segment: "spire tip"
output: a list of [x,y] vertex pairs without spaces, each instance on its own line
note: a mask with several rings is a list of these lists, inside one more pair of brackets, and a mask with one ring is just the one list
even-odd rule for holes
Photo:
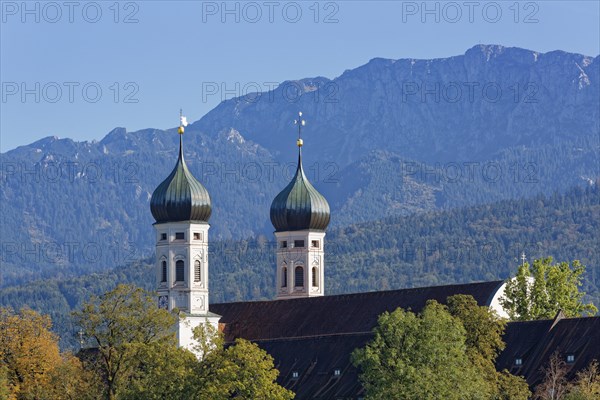
[[302,116],[302,112],[298,112],[298,119],[294,120],[294,124],[299,126],[298,127],[298,136],[297,145],[299,148],[303,146],[303,141],[301,137],[301,133],[302,127],[306,125],[306,121],[301,118]]

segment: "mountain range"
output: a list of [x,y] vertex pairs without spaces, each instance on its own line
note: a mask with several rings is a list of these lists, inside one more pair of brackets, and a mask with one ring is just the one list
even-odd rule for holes
[[[493,45],[478,45],[455,57],[427,60],[377,58],[334,79],[320,77],[282,82],[275,90],[226,100],[188,127],[184,136],[185,157],[191,171],[208,189],[213,200],[211,240],[234,240],[270,234],[269,203],[292,176],[296,156],[294,119],[301,110],[305,119],[303,156],[308,177],[331,203],[333,228],[385,218],[553,193],[577,185],[595,185],[599,176],[600,58],[558,51],[545,53]],[[151,254],[153,243],[149,198],[154,188],[169,174],[176,161],[178,141],[176,130],[148,129],[132,132],[117,127],[100,141],[84,142],[49,137],[0,155],[2,262],[1,288],[42,278],[63,278],[112,269]]]

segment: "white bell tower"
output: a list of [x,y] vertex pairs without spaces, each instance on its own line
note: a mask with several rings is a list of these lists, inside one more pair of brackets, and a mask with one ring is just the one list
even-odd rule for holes
[[289,184],[276,196],[272,203],[270,211],[271,221],[275,229],[275,236],[277,243],[276,264],[276,299],[282,299],[319,296],[324,296],[324,244],[325,232],[330,220],[330,209],[326,200],[312,185],[304,174],[302,163],[302,150],[303,142],[301,135],[305,121],[301,119],[303,113],[299,113],[299,119],[294,122],[298,125],[298,163],[296,173]]
[[155,275],[158,298],[158,306],[170,311],[178,310],[180,317],[176,328],[178,344],[191,350],[197,344],[193,338],[193,328],[201,324],[210,323],[217,329],[220,316],[209,312],[208,233],[210,227],[208,223],[211,213],[211,202],[208,192],[201,183],[197,181],[188,169],[183,156],[182,136],[184,132],[185,117],[181,117],[181,124],[179,128],[180,140],[179,156],[175,167],[171,173],[155,190],[151,199],[151,211],[156,221],[154,225],[156,236],[156,266]]
[[[209,314],[208,265],[208,231],[210,226],[206,223],[174,222],[168,223],[155,224],[156,238],[156,258],[157,262],[156,277],[159,307],[171,310],[178,309],[193,326],[206,322],[206,318],[213,319]],[[180,326],[178,330],[178,343],[183,346],[192,341],[192,333],[190,329]]]

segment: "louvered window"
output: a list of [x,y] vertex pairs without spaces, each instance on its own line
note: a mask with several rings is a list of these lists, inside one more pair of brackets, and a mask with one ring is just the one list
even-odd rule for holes
[[167,265],[166,261],[162,261],[161,267],[161,282],[166,282],[167,280]]
[[179,260],[177,261],[176,262],[176,281],[179,282],[183,282],[185,279],[184,265],[184,261],[183,260]]
[[194,264],[194,281],[196,282],[200,282],[201,280],[201,264],[199,260],[196,260]]
[[304,276],[303,267],[299,266],[298,265],[295,269],[295,287],[303,287],[304,285]]

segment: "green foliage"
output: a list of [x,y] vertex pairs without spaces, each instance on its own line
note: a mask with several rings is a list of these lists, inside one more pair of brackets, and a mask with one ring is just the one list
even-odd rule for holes
[[293,394],[275,383],[278,373],[273,364],[273,359],[256,345],[242,340],[229,347],[224,347],[221,334],[209,324],[201,325],[194,330],[202,356],[200,360],[190,351],[177,347],[171,327],[176,323],[176,317],[165,310],[157,309],[153,295],[141,289],[126,285],[119,285],[113,290],[85,305],[82,311],[75,313],[75,317],[98,354],[89,358],[87,365],[104,381],[106,398],[111,399],[198,399],[214,400],[235,398],[275,400],[285,400],[293,398]]
[[493,310],[485,306],[479,306],[472,296],[462,295],[457,295],[447,298],[448,310],[450,314],[461,321],[466,333],[466,353],[473,364],[486,381],[485,396],[490,399],[497,400],[527,400],[531,394],[527,383],[523,378],[512,375],[507,371],[497,372],[495,366],[495,361],[497,356],[505,347],[502,337],[507,322],[499,318]]
[[129,366],[132,372],[128,377],[127,383],[122,390],[121,398],[133,400],[159,400],[171,398],[181,400],[194,399],[194,385],[198,378],[195,372],[198,364],[197,358],[189,351],[178,347],[175,343],[162,341],[163,342],[152,342],[146,345],[138,345],[135,358],[130,361],[134,364]]
[[200,382],[197,394],[197,399],[216,400],[223,400],[235,398],[246,399],[287,400],[294,398],[294,393],[280,386],[275,382],[279,372],[274,367],[273,358],[255,344],[243,339],[237,339],[234,345],[223,348],[215,348],[203,358],[198,375]]
[[600,368],[597,360],[593,360],[584,370],[580,371],[576,374],[576,378],[565,400],[595,400],[600,399]]
[[531,393],[529,386],[525,380],[521,377],[510,374],[506,369],[497,373],[497,389],[495,395],[491,398],[494,400],[525,400],[530,399]]
[[535,260],[532,267],[527,263],[523,263],[519,268],[515,278],[508,281],[506,287],[505,295],[500,301],[512,320],[522,320],[549,319],[554,317],[558,311],[562,310],[566,317],[575,317],[597,313],[598,309],[591,303],[584,303],[585,293],[580,290],[582,283],[585,267],[578,260],[574,260],[571,267],[568,262],[562,262],[555,265],[551,256]]
[[82,310],[74,313],[74,318],[77,324],[83,331],[91,346],[98,351],[97,361],[94,365],[99,374],[103,378],[108,399],[114,399],[125,384],[125,378],[131,374],[134,367],[144,354],[144,346],[156,342],[174,343],[174,336],[171,329],[177,319],[167,311],[156,307],[155,298],[152,294],[134,286],[120,284],[112,291],[106,293],[99,298],[94,298],[83,306]]
[[500,319],[493,310],[485,306],[479,306],[474,298],[469,295],[456,295],[448,298],[447,301],[448,310],[452,316],[458,318],[462,323],[466,332],[466,341],[467,349],[472,352],[471,356],[476,357],[493,362],[499,353],[504,349],[505,345],[502,338],[506,324],[505,320]]
[[234,344],[226,346],[221,332],[217,331],[211,324],[207,323],[194,328],[194,338],[198,344],[195,350],[202,358],[194,372],[195,378],[194,388],[195,394],[193,398],[203,400],[225,400],[234,398],[247,399],[282,400],[289,400],[294,398],[294,393],[277,384],[276,379],[280,372],[274,367],[273,358],[255,344],[243,339],[237,339]]
[[374,338],[366,347],[355,350],[352,355],[352,362],[362,370],[360,378],[366,390],[368,399],[389,399],[396,398],[420,400],[435,399],[471,399],[484,398],[485,382],[469,359],[466,350],[466,332],[461,322],[450,315],[445,307],[434,301],[430,301],[420,315],[399,309],[391,313],[382,314],[374,331]]
[[363,348],[355,350],[352,355],[352,362],[361,369],[360,377],[369,399],[460,399],[527,400],[531,394],[524,378],[514,376],[505,371],[497,372],[494,363],[498,353],[506,346],[502,340],[505,322],[486,307],[478,306],[472,296],[458,295],[448,298],[448,307],[430,300],[420,315],[399,309],[391,313],[385,313],[379,318],[373,340]]

